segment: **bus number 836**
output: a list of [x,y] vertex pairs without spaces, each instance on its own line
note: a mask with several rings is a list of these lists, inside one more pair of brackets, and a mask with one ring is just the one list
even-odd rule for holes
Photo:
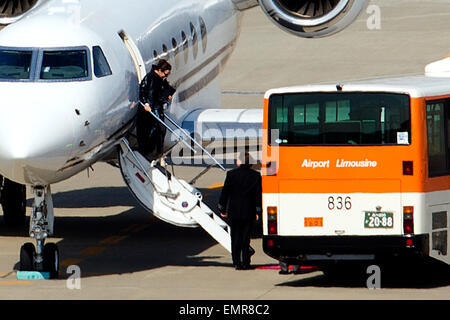
[[335,197],[330,196],[328,199],[328,209],[331,210],[337,209],[338,210],[349,210],[352,208],[351,197],[346,197],[344,198],[340,196],[335,198]]

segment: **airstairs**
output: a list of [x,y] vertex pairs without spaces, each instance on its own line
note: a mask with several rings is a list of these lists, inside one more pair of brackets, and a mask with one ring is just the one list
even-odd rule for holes
[[227,250],[231,253],[231,244],[230,227],[202,201],[202,194],[195,188],[185,181],[175,177],[156,161],[150,162],[138,152],[132,150],[127,140],[123,138],[120,144],[119,161],[122,174],[125,181],[132,193],[145,208],[158,218],[164,221],[178,226],[187,227],[201,227],[206,231]]

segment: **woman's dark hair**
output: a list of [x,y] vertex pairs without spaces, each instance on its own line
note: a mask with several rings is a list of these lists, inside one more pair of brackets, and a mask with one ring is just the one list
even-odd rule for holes
[[154,67],[155,70],[159,70],[164,71],[168,70],[171,71],[172,67],[170,64],[170,63],[163,59],[160,59]]

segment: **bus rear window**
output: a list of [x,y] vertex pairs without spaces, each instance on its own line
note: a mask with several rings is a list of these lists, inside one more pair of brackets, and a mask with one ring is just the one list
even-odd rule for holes
[[287,146],[292,145],[390,145],[407,144],[411,143],[410,124],[410,100],[408,95],[387,93],[359,93],[311,93],[277,94],[271,96],[269,102],[269,131],[271,144]]
[[87,51],[85,50],[62,50],[60,51],[44,51],[43,54],[41,70],[40,75],[40,79],[47,80],[56,80],[79,79],[86,79],[89,75]]
[[12,50],[5,50],[0,50],[0,79],[15,80],[25,80],[30,78],[30,72],[32,60],[32,51]]

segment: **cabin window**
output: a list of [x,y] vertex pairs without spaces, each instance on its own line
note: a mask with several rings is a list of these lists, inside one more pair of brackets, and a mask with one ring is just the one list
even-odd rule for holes
[[191,22],[190,25],[191,37],[193,49],[193,55],[194,59],[196,59],[198,54],[198,38],[196,30],[193,24]]
[[177,55],[179,51],[178,44],[175,38],[172,38],[172,49],[173,47],[174,56],[176,56]]
[[177,42],[175,38],[172,38],[172,46],[175,51],[177,48]]
[[30,79],[30,73],[31,69],[33,52],[30,50],[18,50],[0,49],[0,79],[13,80],[26,80]]
[[426,107],[427,117],[427,131],[428,153],[428,169],[430,177],[437,176],[447,175],[449,170],[448,157],[449,146],[448,145],[448,131],[449,101],[441,101],[437,102],[429,102]]
[[111,75],[113,73],[112,72],[109,65],[107,60],[102,50],[99,46],[94,46],[93,49],[94,68],[94,72],[95,76],[99,78]]
[[89,79],[89,67],[88,50],[44,50],[42,54],[42,60],[40,72],[40,79],[45,80],[85,80]]
[[189,55],[189,47],[187,37],[184,31],[181,32],[182,42],[182,47],[184,54],[184,59],[185,63],[187,63]]
[[207,46],[207,32],[206,25],[202,17],[199,17],[200,29],[201,36],[202,40],[202,47],[203,53],[205,53]]
[[176,39],[174,38],[172,38],[172,50],[174,58],[175,66],[179,66],[179,55],[180,48],[178,47],[178,43]]

